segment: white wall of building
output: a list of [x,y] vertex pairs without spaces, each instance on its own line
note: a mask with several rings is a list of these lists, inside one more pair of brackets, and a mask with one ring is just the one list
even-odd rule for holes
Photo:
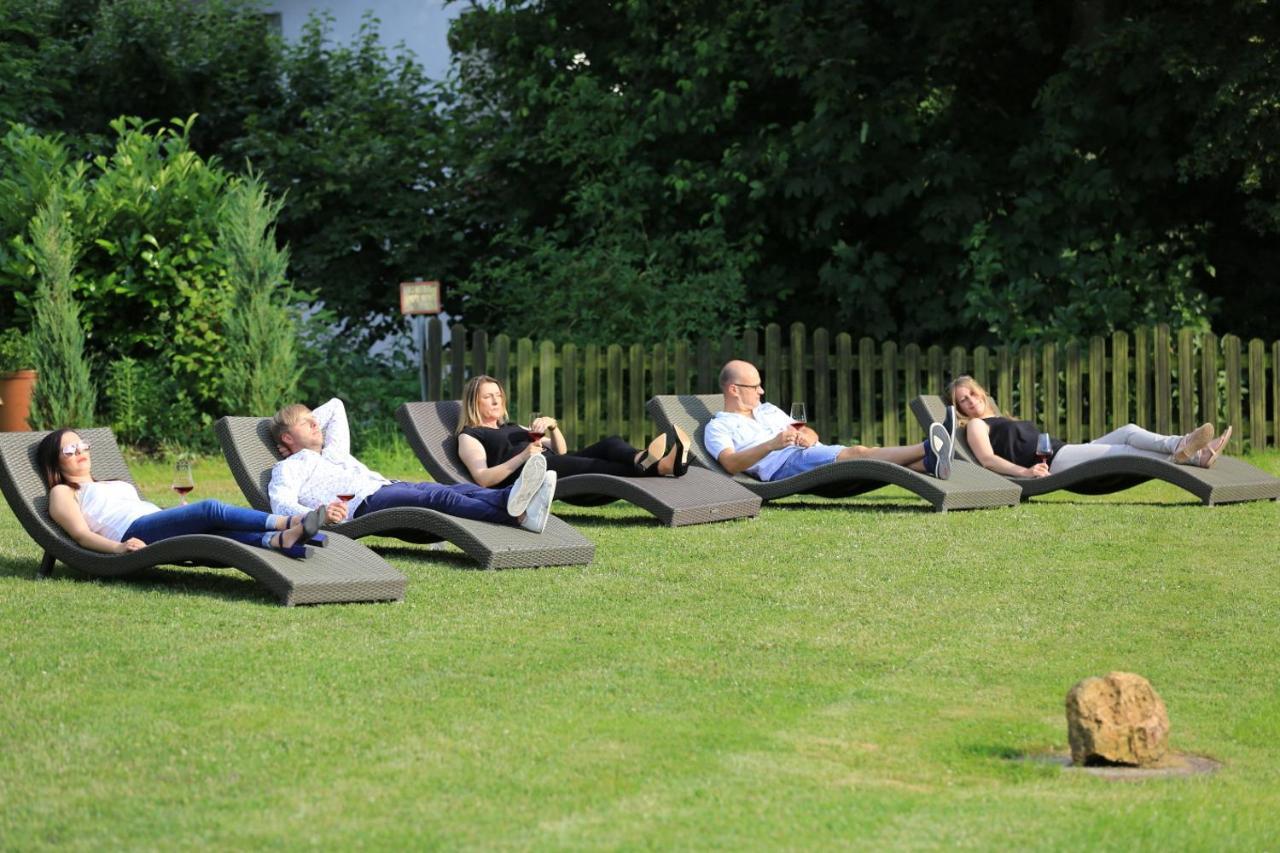
[[358,31],[364,12],[369,9],[380,21],[379,32],[381,41],[389,49],[393,49],[401,42],[414,53],[430,78],[441,79],[447,74],[449,62],[447,35],[450,20],[466,8],[464,3],[454,3],[447,7],[442,0],[268,0],[263,11],[280,15],[281,34],[288,40],[296,40],[310,13],[328,11],[334,18],[331,35],[336,43],[349,44]]

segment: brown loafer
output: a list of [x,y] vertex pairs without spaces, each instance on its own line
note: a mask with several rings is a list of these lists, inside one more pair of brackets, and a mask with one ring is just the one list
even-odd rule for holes
[[1222,435],[1198,452],[1195,461],[1196,465],[1203,468],[1212,468],[1225,449],[1232,433],[1232,427],[1228,426]]
[[1204,423],[1200,427],[1185,435],[1180,439],[1170,459],[1177,464],[1186,464],[1197,458],[1197,454],[1213,439],[1215,430],[1211,423]]

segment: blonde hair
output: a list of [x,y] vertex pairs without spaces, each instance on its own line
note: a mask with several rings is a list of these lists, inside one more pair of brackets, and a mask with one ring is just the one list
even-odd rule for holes
[[289,430],[311,413],[310,409],[302,404],[291,404],[280,409],[273,417],[269,427],[272,438],[276,445],[281,445],[283,434]]
[[465,385],[462,394],[460,419],[454,433],[460,434],[466,427],[482,426],[482,419],[479,412],[478,400],[481,388],[484,384],[491,383],[496,385],[503,398],[503,405],[502,412],[499,418],[499,425],[505,424],[508,420],[507,395],[503,385],[498,379],[484,374],[471,377]]
[[[970,391],[981,395],[983,399],[983,410],[979,417],[984,417],[991,413],[993,408],[989,392],[970,375],[960,375],[951,381],[946,387],[944,394],[944,400],[949,405],[954,405],[954,395],[956,390],[961,387],[968,387]],[[963,416],[957,411],[957,422],[961,425],[965,425],[971,418]]]

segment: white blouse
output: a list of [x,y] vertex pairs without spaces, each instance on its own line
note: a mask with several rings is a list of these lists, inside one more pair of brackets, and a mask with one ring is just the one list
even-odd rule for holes
[[141,517],[161,511],[158,506],[141,499],[134,486],[126,481],[107,481],[83,483],[77,491],[79,498],[81,511],[91,531],[119,543],[132,523]]

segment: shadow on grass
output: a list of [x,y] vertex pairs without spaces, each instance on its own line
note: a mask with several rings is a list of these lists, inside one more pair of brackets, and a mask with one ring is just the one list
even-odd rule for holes
[[410,545],[374,543],[372,546],[380,556],[410,560],[419,563],[424,563],[459,569],[482,569],[475,561],[462,552],[451,548],[447,549],[424,546],[415,547]]
[[[865,501],[856,502],[838,499],[826,499],[821,502],[803,498],[785,498],[765,503],[764,507],[768,509],[801,510],[830,510],[857,511],[881,513],[910,513],[937,514],[929,503],[921,502],[869,503]],[[963,510],[952,510],[958,512]]]
[[[248,576],[233,569],[185,567],[148,567],[120,577],[104,577],[86,573],[59,562],[55,565],[53,577],[78,582],[94,582],[104,584],[118,584],[131,588],[169,595],[208,595],[232,601],[253,601],[276,606],[277,601],[269,592]],[[0,575],[23,578],[36,582],[44,579],[38,576],[39,561],[20,558],[2,558],[0,562]]]
[[659,528],[664,527],[655,517],[647,514],[620,516],[608,516],[570,511],[566,512],[556,510],[555,516],[575,526],[596,527]]

